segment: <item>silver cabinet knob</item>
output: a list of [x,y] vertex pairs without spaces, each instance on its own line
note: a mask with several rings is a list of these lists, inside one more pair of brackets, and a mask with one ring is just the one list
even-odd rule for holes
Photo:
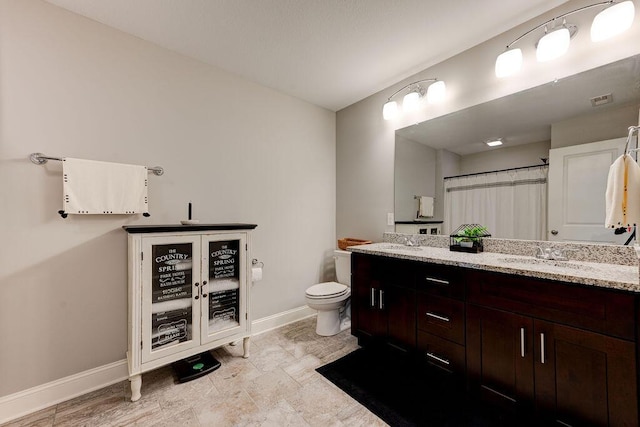
[[551,234],[553,235],[557,235],[558,234],[558,230],[551,230]]

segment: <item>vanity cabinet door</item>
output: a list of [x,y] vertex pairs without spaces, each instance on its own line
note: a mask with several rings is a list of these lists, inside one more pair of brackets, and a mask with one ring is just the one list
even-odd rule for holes
[[380,270],[376,264],[375,258],[364,255],[353,253],[352,258],[352,334],[356,336],[363,341],[370,341],[377,337],[386,335],[387,329],[387,317],[385,312],[382,308],[384,303],[384,295],[382,294],[383,299],[380,298],[383,285],[380,275]]
[[635,356],[634,343],[620,339],[544,321],[536,320],[534,341],[535,349],[535,394],[537,408],[553,422],[557,420],[567,425],[629,426],[638,425],[638,411]]
[[358,337],[361,344],[371,343],[386,344],[403,351],[408,351],[414,349],[416,345],[416,306],[415,283],[412,263],[400,260],[392,260],[353,253],[352,260],[352,333]]
[[387,334],[387,343],[391,346],[406,352],[416,348],[416,295],[415,290],[409,288],[386,283],[383,292],[383,305],[386,312]]
[[515,409],[530,409],[534,394],[533,359],[533,320],[529,317],[473,305],[467,305],[467,369],[470,391],[484,400]]

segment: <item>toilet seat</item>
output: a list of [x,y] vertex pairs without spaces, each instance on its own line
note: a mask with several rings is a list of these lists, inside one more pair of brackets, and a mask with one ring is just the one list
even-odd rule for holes
[[307,298],[312,299],[321,299],[334,298],[342,296],[346,294],[350,291],[347,286],[336,282],[326,282],[317,284],[310,287],[306,290],[306,294]]

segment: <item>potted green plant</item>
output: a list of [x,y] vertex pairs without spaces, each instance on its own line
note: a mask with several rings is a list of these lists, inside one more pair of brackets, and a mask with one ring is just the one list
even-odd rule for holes
[[472,247],[474,242],[475,242],[481,237],[485,236],[487,233],[487,229],[482,226],[469,226],[458,232],[458,236],[457,241],[464,247]]
[[482,251],[482,238],[490,236],[486,227],[478,224],[465,224],[457,229],[451,236],[451,250],[460,250],[470,252],[478,252]]

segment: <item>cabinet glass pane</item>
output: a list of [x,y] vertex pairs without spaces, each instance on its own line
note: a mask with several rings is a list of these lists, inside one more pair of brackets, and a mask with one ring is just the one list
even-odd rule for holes
[[211,333],[240,325],[239,318],[240,300],[239,296],[240,274],[240,240],[228,240],[224,241],[209,241],[209,260],[208,285],[209,295],[208,318],[208,332]]
[[152,245],[152,295],[151,314],[152,318],[151,343],[152,350],[157,350],[173,344],[185,342],[192,339],[192,300],[193,248],[191,243],[168,244]]

